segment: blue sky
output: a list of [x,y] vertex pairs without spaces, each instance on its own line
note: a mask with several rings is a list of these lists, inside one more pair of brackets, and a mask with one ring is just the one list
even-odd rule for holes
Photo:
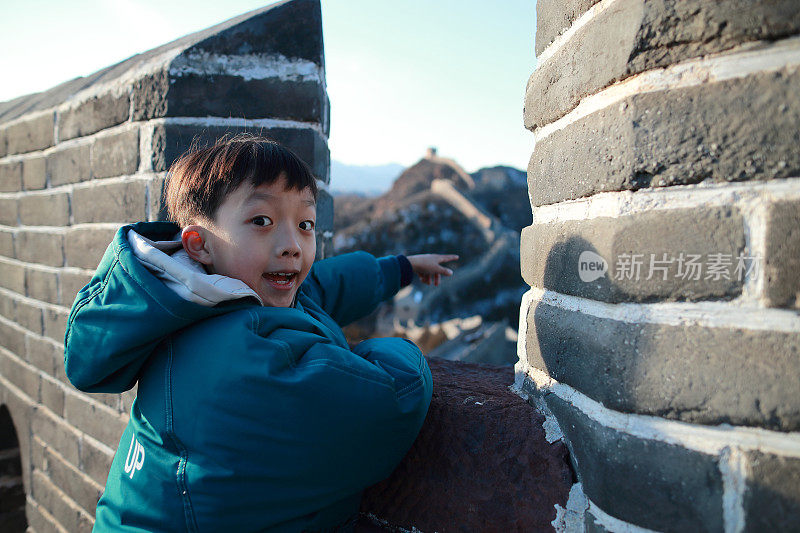
[[[522,127],[522,109],[525,84],[534,67],[535,0],[503,0],[496,2],[473,0],[322,0],[328,90],[332,107],[330,147],[333,158],[348,164],[375,165],[393,162],[408,165],[420,158],[428,146],[437,146],[440,154],[457,160],[469,171],[495,164],[507,164],[524,169],[533,147],[533,136]],[[0,13],[0,67],[0,101],[43,90],[74,77],[87,74],[174,39],[271,2],[245,0],[204,1],[172,0],[29,0],[25,2],[3,2]]]

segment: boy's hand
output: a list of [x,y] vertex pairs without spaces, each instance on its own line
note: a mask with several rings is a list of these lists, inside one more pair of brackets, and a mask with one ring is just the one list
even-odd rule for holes
[[459,255],[425,254],[420,254],[408,256],[407,257],[414,271],[419,277],[423,283],[430,285],[438,286],[442,276],[451,276],[453,271],[441,265],[441,263],[459,259]]

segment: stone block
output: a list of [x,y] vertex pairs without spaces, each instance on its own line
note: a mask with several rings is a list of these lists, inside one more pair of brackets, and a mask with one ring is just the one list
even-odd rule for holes
[[22,176],[23,186],[25,190],[38,190],[46,187],[47,174],[46,157],[45,155],[25,159],[22,163]]
[[64,416],[65,392],[64,385],[52,378],[42,375],[40,385],[40,402],[58,416]]
[[37,226],[41,225],[54,226],[65,226],[69,225],[70,220],[70,203],[68,193],[62,192],[54,193],[32,194],[23,196],[19,200],[19,217],[22,224]]
[[0,346],[21,357],[25,355],[25,331],[17,327],[14,327],[3,321],[0,321]]
[[14,244],[14,238],[15,232],[11,230],[0,229],[0,255],[9,258],[15,258],[16,254]]
[[639,94],[590,114],[541,139],[537,143],[528,167],[529,188],[534,207],[605,192],[708,182],[763,180],[796,176],[800,173],[800,153],[797,149],[796,124],[800,123],[800,101],[794,97],[795,89],[800,83],[800,72],[784,70],[698,86]]
[[800,457],[786,457],[754,451],[747,454],[749,468],[743,500],[743,507],[746,515],[744,531],[750,533],[769,531],[794,531],[800,523]]
[[571,457],[587,497],[612,516],[648,529],[667,532],[692,531],[723,531],[722,501],[723,485],[716,458],[678,446],[641,438],[609,428],[592,419],[554,394],[546,394],[545,399],[547,405],[557,418],[570,448]]
[[31,430],[33,435],[35,435],[52,448],[68,461],[73,464],[79,464],[80,456],[81,444],[80,434],[62,418],[55,415],[48,410],[41,409],[37,409],[33,417]]
[[8,295],[0,294],[0,316],[4,317],[12,321],[16,321],[16,300]]
[[68,315],[68,310],[62,311],[50,308],[44,310],[43,314],[44,324],[44,335],[58,343],[63,344],[65,335],[66,326]]
[[535,52],[538,57],[555,38],[566,30],[582,15],[600,0],[538,0],[536,4],[536,39]]
[[[113,453],[108,453],[87,439],[83,439],[81,449],[81,471],[101,486],[105,486],[113,458]],[[117,450],[118,442],[111,446],[112,450]]]
[[43,312],[41,307],[27,303],[27,301],[19,300],[15,304],[16,312],[15,318],[18,325],[38,335],[43,334]]
[[61,527],[70,532],[77,532],[79,528],[79,517],[82,512],[76,504],[63,492],[59,488],[55,486],[46,474],[39,470],[34,470],[32,482],[32,495],[37,502],[51,514]]
[[11,382],[25,394],[29,398],[35,402],[39,402],[39,391],[40,375],[34,368],[24,363],[21,358],[17,357],[8,351],[0,348],[0,374]]
[[8,263],[0,261],[0,287],[2,287],[22,295],[26,294],[25,287],[25,268],[21,265],[13,263]]
[[61,294],[63,305],[69,306],[73,303],[78,292],[88,283],[92,276],[85,274],[65,271],[60,274]]
[[[656,416],[699,424],[714,425],[723,423],[761,427],[782,431],[797,431],[800,427],[800,382],[796,378],[800,364],[800,332],[787,332],[731,327],[710,327],[693,324],[675,325],[625,322],[565,309],[541,301],[533,304],[528,313],[528,336],[526,350],[530,365],[543,370],[557,380],[572,386],[611,409]],[[754,311],[752,320],[758,320]]]
[[247,80],[239,76],[217,74],[199,75],[194,73],[172,77],[168,98],[168,116],[187,116],[259,119],[266,118],[322,123],[324,115],[326,94],[323,85],[317,81],[292,81],[275,78]]
[[164,171],[194,144],[201,146],[209,145],[225,135],[232,136],[241,133],[249,133],[270,138],[289,148],[310,166],[315,176],[327,184],[329,180],[330,157],[326,140],[318,132],[311,128],[260,128],[205,126],[188,126],[169,124],[155,128],[153,141],[156,146],[163,146],[163,150],[154,150],[153,170]]
[[64,533],[64,528],[56,522],[52,515],[44,509],[32,498],[28,498],[26,502],[26,516],[28,524],[31,530],[37,533]]
[[18,226],[18,200],[14,198],[0,198],[0,224],[10,226]]
[[133,129],[110,135],[106,135],[96,138],[92,150],[91,165],[93,177],[98,178],[135,174],[139,165],[139,129]]
[[800,310],[800,201],[785,201],[772,204],[769,208],[767,219],[766,250],[765,264],[766,290],[769,305],[775,307],[787,307]]
[[19,230],[16,236],[16,246],[17,258],[22,261],[57,267],[63,266],[64,262],[64,238],[62,233],[31,231]]
[[149,221],[163,221],[168,219],[167,210],[164,199],[165,175],[161,174],[153,178],[149,184],[149,196],[150,200],[149,209]]
[[35,117],[20,121],[6,127],[5,135],[7,140],[7,155],[30,152],[47,148],[54,145],[54,112],[46,112]]
[[58,139],[61,141],[92,134],[104,129],[124,122],[128,119],[130,112],[130,98],[128,93],[117,95],[108,93],[103,95],[96,96],[71,108],[59,113],[58,128]]
[[[606,217],[532,225],[523,229],[521,241],[521,265],[523,278],[530,285],[566,294],[613,303],[632,301],[728,299],[740,295],[745,275],[756,260],[745,254],[744,222],[738,210],[728,207],[711,207],[699,209],[675,209],[649,212],[615,218]],[[607,270],[603,276],[600,269],[604,265]]]
[[96,182],[88,186],[77,188],[73,191],[73,215],[74,223],[109,222],[117,222],[122,223],[146,220],[147,216],[147,199],[146,190],[147,184],[142,180],[110,183]]
[[21,190],[22,186],[22,162],[18,161],[11,161],[0,163],[0,192],[17,192]]
[[132,84],[132,112],[131,117],[133,121],[142,121],[165,116],[167,112],[167,96],[169,89],[169,76],[165,68],[160,71],[142,76]]
[[92,399],[88,395],[77,393],[70,393],[66,395],[65,406],[65,418],[70,424],[113,449],[117,447],[127,421],[117,412],[113,412]]
[[63,366],[63,350],[58,347],[51,342],[28,334],[25,339],[26,343],[26,348],[25,357],[26,361],[51,376],[55,375],[57,366]]
[[76,466],[69,463],[47,446],[43,451],[46,467],[46,472],[52,482],[64,492],[88,514],[94,515],[95,509],[103,488],[79,470]]
[[51,186],[57,186],[70,183],[77,183],[83,181],[87,181],[92,178],[91,157],[91,145],[85,143],[78,145],[72,145],[52,152],[47,155],[46,162],[47,173],[50,177]]
[[26,282],[27,296],[41,301],[53,304],[59,304],[60,300],[59,295],[58,274],[55,272],[39,270],[32,268],[26,268]]
[[70,228],[65,235],[65,248],[66,262],[68,266],[90,269],[96,268],[117,230],[115,229],[85,227],[81,228]]
[[574,108],[582,98],[615,82],[646,70],[667,66],[685,60],[727,50],[746,42],[761,40],[772,40],[800,33],[800,15],[794,0],[780,0],[768,2],[753,2],[749,0],[722,0],[714,2],[687,0],[680,2],[665,0],[619,0],[575,33],[572,38],[547,61],[538,66],[529,80],[526,92],[524,117],[526,127],[533,129],[556,120]]

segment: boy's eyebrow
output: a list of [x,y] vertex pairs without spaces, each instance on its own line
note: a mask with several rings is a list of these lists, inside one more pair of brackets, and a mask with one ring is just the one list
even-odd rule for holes
[[[275,196],[265,192],[256,191],[251,194],[246,201],[246,203],[252,203],[258,200],[270,201],[275,199]],[[315,207],[316,203],[314,199],[307,200],[305,199],[301,201],[306,205],[311,207]]]

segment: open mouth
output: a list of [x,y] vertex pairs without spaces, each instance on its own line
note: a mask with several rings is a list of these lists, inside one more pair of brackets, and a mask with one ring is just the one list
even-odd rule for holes
[[277,288],[289,288],[292,286],[297,274],[296,272],[270,272],[263,275],[264,278],[273,286]]

